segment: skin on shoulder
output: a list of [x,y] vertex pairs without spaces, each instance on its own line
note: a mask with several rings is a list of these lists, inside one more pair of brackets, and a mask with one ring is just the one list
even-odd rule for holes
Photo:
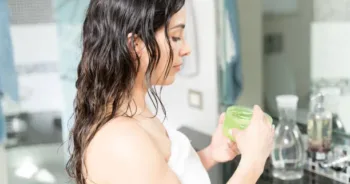
[[148,134],[143,128],[139,126],[137,120],[125,117],[121,117],[112,120],[105,125],[95,136],[87,149],[85,162],[88,178],[94,183],[107,183],[111,184],[124,183],[136,184],[137,183],[154,184],[159,183],[180,184],[176,176],[171,170],[165,160]]

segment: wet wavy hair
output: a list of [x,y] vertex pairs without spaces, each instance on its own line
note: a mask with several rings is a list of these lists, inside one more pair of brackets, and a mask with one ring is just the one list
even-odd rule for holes
[[[151,97],[153,104],[158,112],[159,103],[165,115],[165,110],[158,93],[155,88],[151,85],[151,78],[153,71],[159,62],[160,56],[160,49],[156,39],[156,33],[159,29],[164,27],[165,34],[170,51],[164,78],[166,78],[172,65],[173,55],[167,30],[169,24],[170,18],[184,6],[185,0],[91,0],[84,20],[82,37],[83,45],[83,50],[81,60],[78,67],[78,78],[76,82],[77,93],[75,98],[74,107],[74,125],[70,133],[70,157],[66,167],[69,176],[73,178],[77,184],[86,184],[86,175],[84,163],[84,157],[86,149],[96,133],[110,120],[118,116],[125,116],[132,117],[136,113],[131,113],[130,104],[133,103],[132,96],[132,91],[139,68],[140,64],[140,60],[136,55],[136,59],[128,43],[128,37],[129,33],[135,35],[144,42],[150,59],[145,75],[146,83],[149,89],[147,94]],[[119,113],[121,106],[126,103],[128,104],[125,112]],[[132,36],[132,48],[135,52],[134,36]]]

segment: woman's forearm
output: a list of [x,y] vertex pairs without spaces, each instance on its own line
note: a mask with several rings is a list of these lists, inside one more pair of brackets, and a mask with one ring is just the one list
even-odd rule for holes
[[227,183],[228,184],[255,184],[259,178],[263,171],[264,163],[260,163],[255,161],[249,160],[245,160],[242,158],[240,162],[238,167],[233,175]]
[[211,150],[209,146],[207,147],[202,150],[197,152],[197,154],[198,154],[203,165],[206,169],[207,170],[208,170],[213,167],[213,166],[217,164],[217,162],[213,160],[211,154]]

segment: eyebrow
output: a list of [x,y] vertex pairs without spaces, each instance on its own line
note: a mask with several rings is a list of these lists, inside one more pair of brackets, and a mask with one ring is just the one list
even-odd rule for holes
[[181,24],[183,23],[179,24],[175,26],[174,26],[171,28],[170,29],[182,28],[183,30],[185,28],[185,24]]

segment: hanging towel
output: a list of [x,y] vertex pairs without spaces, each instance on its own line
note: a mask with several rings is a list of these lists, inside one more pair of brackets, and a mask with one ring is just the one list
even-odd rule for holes
[[242,80],[242,70],[240,50],[239,29],[237,6],[236,0],[224,0],[224,22],[222,30],[224,36],[223,41],[224,45],[223,52],[224,58],[224,62],[220,65],[222,66],[221,71],[221,103],[225,109],[229,106],[234,105],[241,92],[243,87]]
[[15,101],[18,101],[18,89],[17,74],[15,68],[14,60],[13,56],[12,43],[10,31],[9,10],[7,0],[0,0],[0,23],[1,21],[0,27],[0,96],[2,96],[1,94],[6,95]]
[[85,17],[85,14],[88,6],[90,2],[90,0],[73,0],[75,1],[69,0],[55,0],[54,3],[55,19],[57,23],[62,24],[82,24]]
[[9,97],[14,101],[18,101],[18,93],[17,74],[15,70],[15,66],[13,56],[12,46],[12,42],[10,34],[10,30],[9,13],[7,0],[0,0],[0,58],[0,145],[4,143],[7,136],[6,125],[5,118],[3,113],[1,100],[4,94]]

